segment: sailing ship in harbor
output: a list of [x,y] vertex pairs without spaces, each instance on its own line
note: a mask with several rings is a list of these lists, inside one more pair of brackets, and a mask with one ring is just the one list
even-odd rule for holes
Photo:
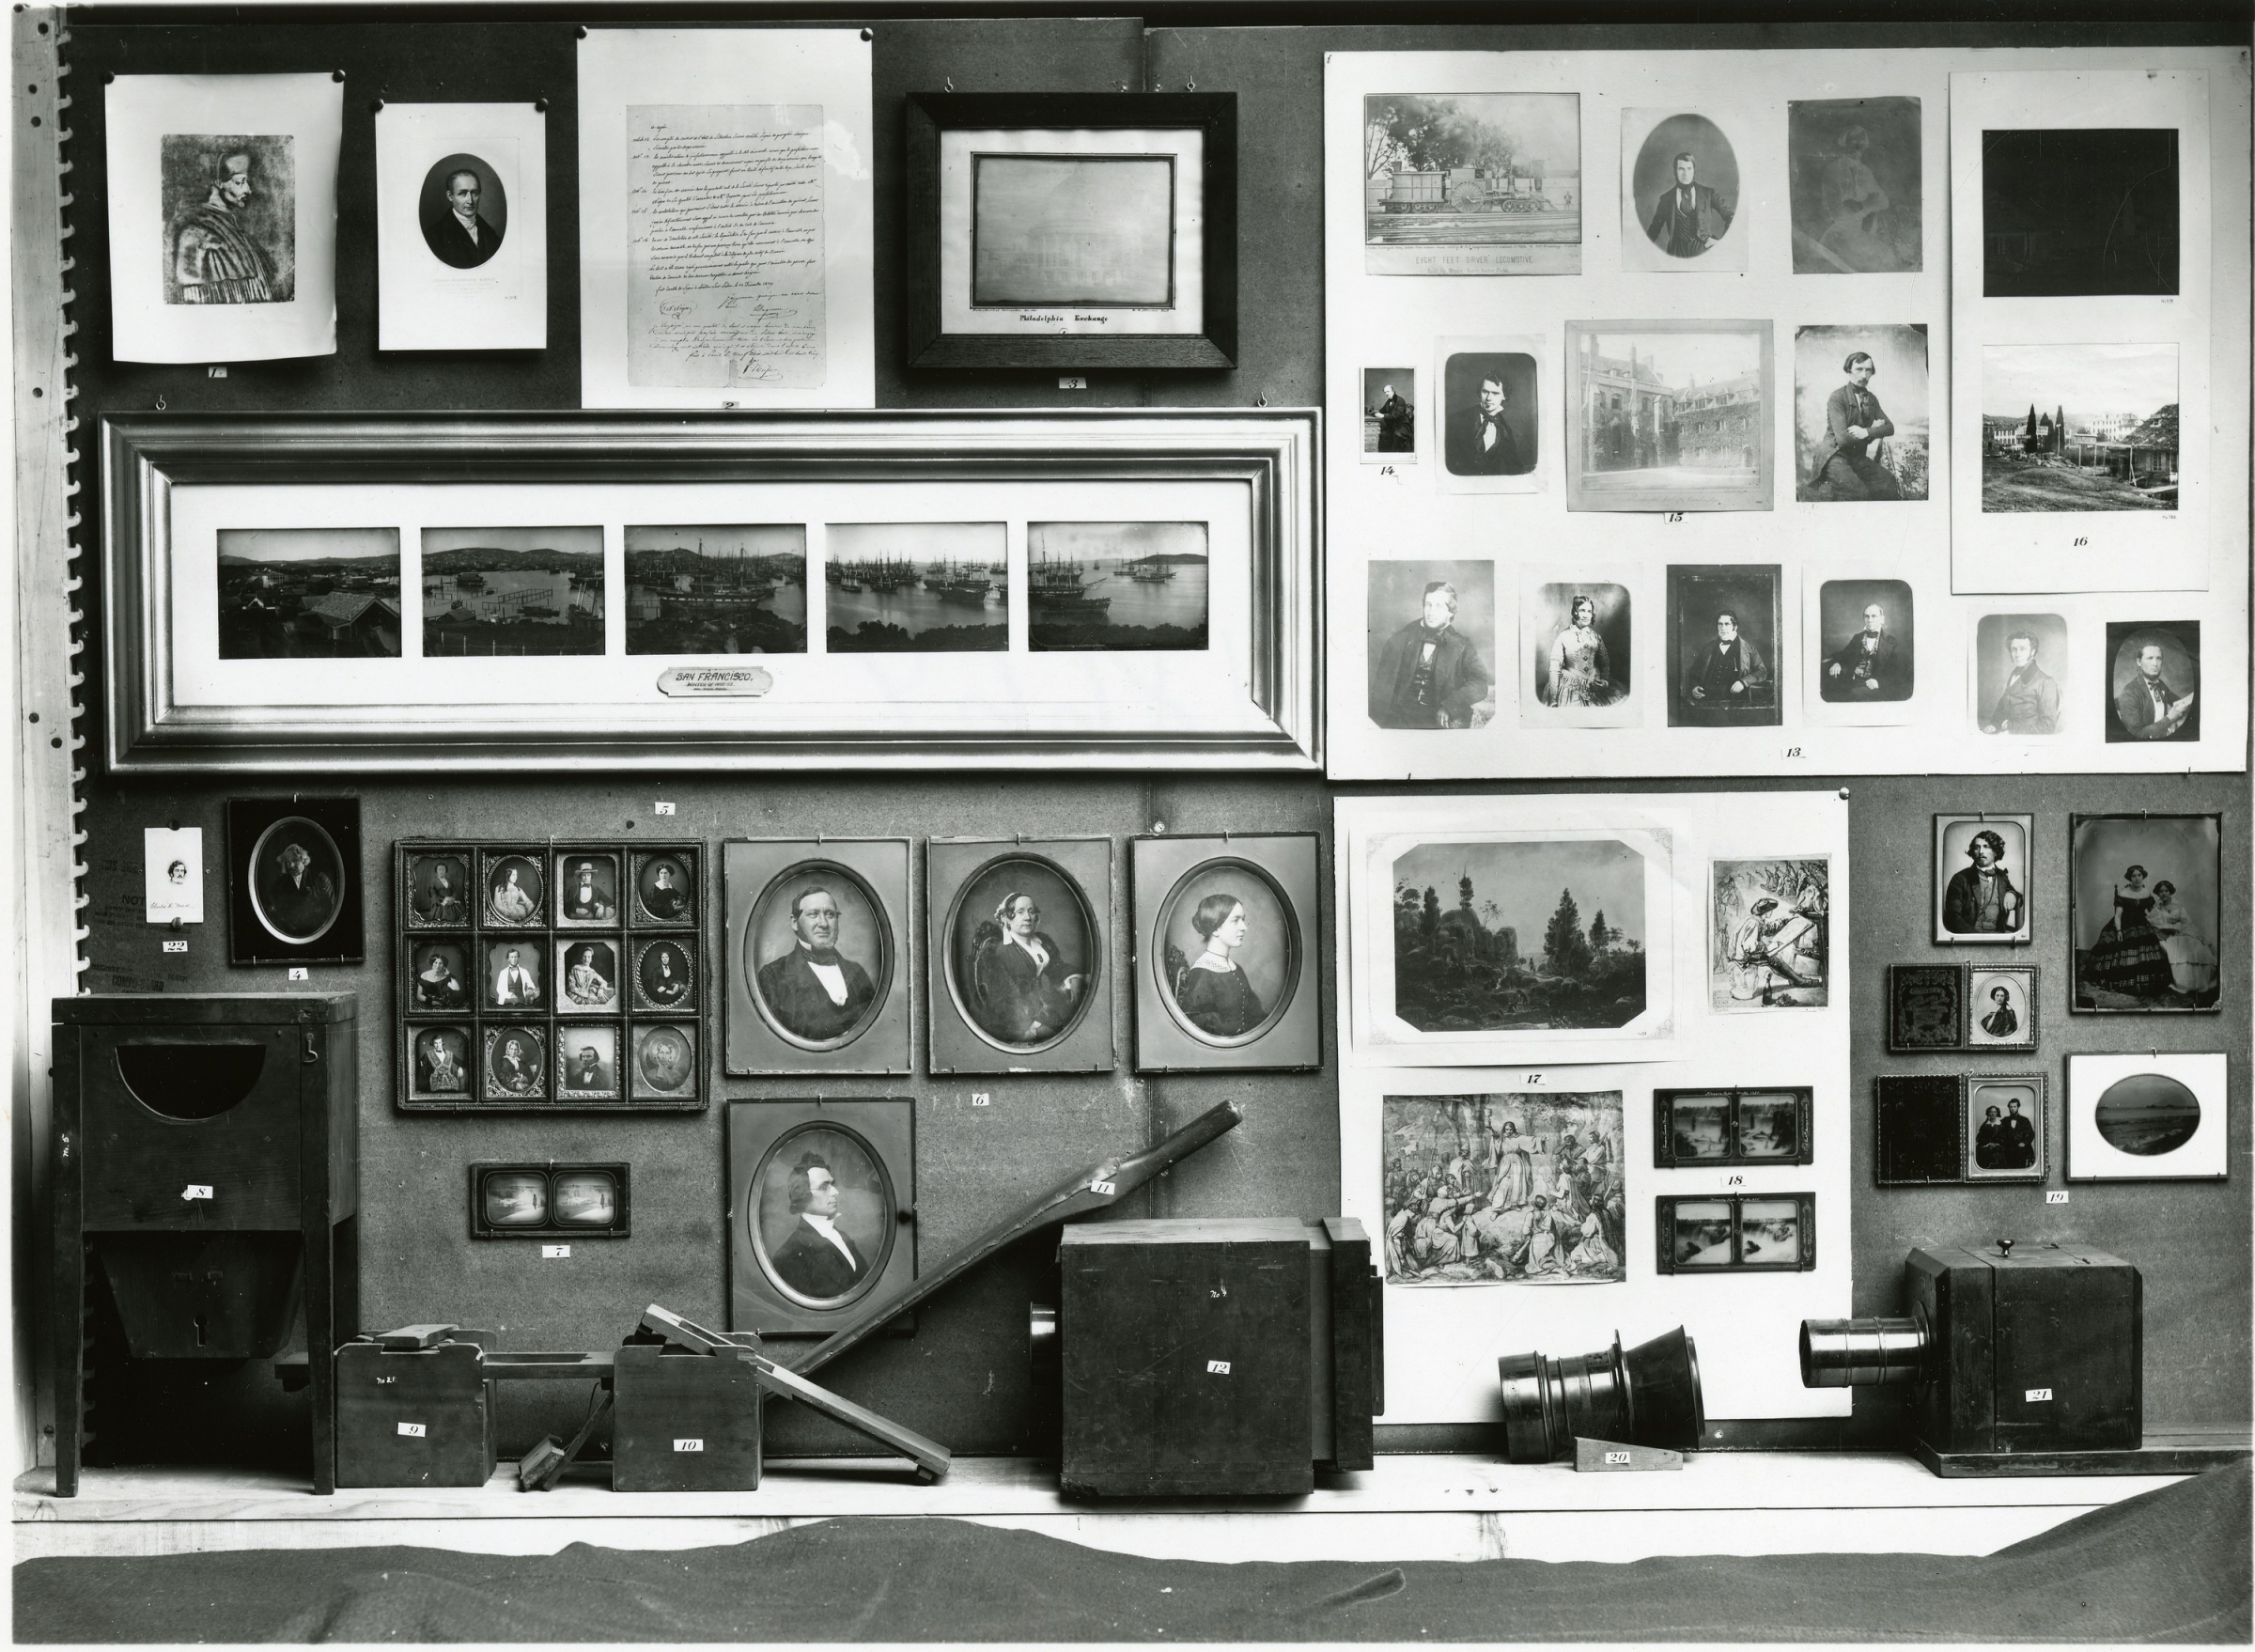
[[1128,571],[1133,580],[1140,583],[1161,583],[1174,580],[1176,576],[1176,569],[1170,564],[1155,561],[1143,561],[1128,565]]
[[1037,619],[1102,622],[1111,605],[1111,598],[1090,594],[1094,584],[1101,582],[1101,576],[1088,580],[1078,559],[1049,557],[1046,553],[1034,558],[1029,567],[1029,593],[1033,616]]
[[992,587],[992,581],[969,564],[935,563],[922,581],[925,589],[939,596],[941,600],[984,607]]

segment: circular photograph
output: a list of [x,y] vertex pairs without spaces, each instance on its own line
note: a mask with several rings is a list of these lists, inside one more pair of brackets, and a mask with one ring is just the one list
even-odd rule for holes
[[420,943],[412,950],[411,1005],[416,1011],[457,1011],[467,1007],[470,1000],[469,976],[464,946],[457,942]]
[[1728,236],[1741,198],[1739,174],[1733,147],[1716,124],[1701,115],[1673,114],[1654,126],[1639,149],[1630,184],[1638,216],[1652,242],[1669,257],[1691,260],[1703,257]]
[[501,1171],[488,1173],[483,1179],[481,1192],[485,1223],[497,1227],[527,1227],[544,1225],[548,1220],[549,1196],[546,1177],[538,1172]]
[[806,862],[792,866],[770,881],[754,905],[744,934],[744,978],[753,984],[752,998],[765,1020],[787,1041],[809,1050],[832,1050],[849,1044],[873,1023],[888,1000],[895,944],[878,896],[857,874],[832,862]]
[[1051,863],[1030,856],[1008,856],[988,864],[966,882],[950,917],[946,959],[951,990],[969,1022],[997,1046],[1021,1053],[1053,1047],[1070,1034],[1097,997],[1096,926],[1088,900],[1069,875]]
[[563,981],[563,1008],[568,1010],[607,1008],[615,1005],[618,997],[619,966],[616,943],[607,941],[573,940],[557,942],[559,972]]
[[545,1094],[546,1043],[542,1033],[523,1026],[506,1026],[487,1031],[485,1062],[486,1094],[492,1097],[537,1098]]
[[1161,908],[1152,955],[1163,960],[1162,997],[1186,1029],[1206,1043],[1227,1047],[1251,1042],[1265,1033],[1288,1007],[1299,983],[1302,944],[1289,903],[1265,872],[1242,859],[1216,859],[1192,868],[1177,881]]
[[669,852],[650,855],[641,861],[635,887],[642,914],[651,921],[669,924],[692,922],[695,916],[693,881],[683,859]]
[[2177,1079],[2162,1073],[2139,1073],[2119,1080],[2102,1092],[2093,1117],[2100,1135],[2119,1151],[2139,1157],[2155,1157],[2170,1153],[2189,1143],[2201,1126],[2201,1109],[2195,1094]]
[[599,1228],[614,1226],[618,1219],[617,1178],[609,1172],[560,1172],[553,1180],[554,1220],[557,1225]]
[[470,922],[468,894],[471,881],[466,856],[437,854],[413,857],[409,864],[409,919],[411,927],[466,927]]
[[751,1177],[744,1223],[761,1270],[789,1301],[811,1308],[841,1308],[867,1292],[883,1274],[897,1223],[894,1188],[879,1156],[859,1134],[842,1126],[809,1124],[788,1131],[773,1145]]
[[416,1033],[413,1044],[415,1091],[420,1094],[439,1096],[465,1095],[468,1089],[466,1074],[468,1049],[467,1036],[456,1028],[432,1028]]
[[643,943],[635,962],[638,994],[645,1006],[661,1009],[687,1009],[692,1005],[695,984],[692,960],[685,943],[669,939]]
[[614,855],[565,853],[555,857],[560,922],[576,925],[618,925],[618,866]]
[[527,855],[513,854],[500,856],[489,862],[486,872],[486,911],[489,921],[499,925],[528,926],[537,923],[544,907],[546,885],[538,864]]
[[2199,702],[2200,664],[2197,649],[2177,631],[2168,626],[2138,626],[2122,638],[2110,664],[2111,699],[2119,738],[2140,740],[2192,739],[2198,734],[2194,709]]
[[267,827],[255,841],[250,857],[253,910],[258,921],[275,939],[292,945],[306,945],[320,939],[334,925],[345,907],[346,873],[341,851],[328,831],[304,816],[288,816]]
[[637,1029],[634,1058],[638,1088],[646,1093],[669,1096],[682,1094],[693,1089],[693,1050],[688,1030],[666,1025]]
[[418,197],[419,223],[428,249],[441,262],[457,269],[475,269],[487,263],[502,246],[509,220],[505,189],[489,162],[464,151],[443,157],[426,173]]

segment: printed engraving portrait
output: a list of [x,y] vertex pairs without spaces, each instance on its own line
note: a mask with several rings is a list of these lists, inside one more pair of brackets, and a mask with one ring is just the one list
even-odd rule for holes
[[457,927],[469,926],[472,879],[467,856],[456,854],[435,854],[411,857],[408,864],[409,896],[409,920],[411,927]]
[[1922,153],[1921,103],[1916,97],[1791,101],[1787,106],[1794,271],[1797,273],[1847,273],[1917,272],[1922,269]]
[[617,1096],[616,1028],[608,1025],[558,1027],[557,1036],[557,1066],[559,1098],[608,1099]]
[[1099,960],[1095,957],[1096,926],[1087,896],[1068,876],[1047,862],[1014,857],[988,865],[965,885],[956,906],[948,943],[951,978],[968,1020],[992,1042],[1009,1050],[1028,1052],[1054,1045],[1072,1030],[1094,1001]]
[[692,874],[681,856],[661,852],[640,860],[635,885],[643,917],[662,924],[693,923],[696,917],[696,894]]
[[669,1097],[694,1094],[694,1064],[692,1028],[659,1024],[635,1028],[633,1036],[635,1093],[640,1096]]
[[1287,1005],[1297,986],[1303,943],[1288,904],[1265,874],[1243,860],[1221,860],[1195,867],[1178,881],[1166,901],[1159,942],[1164,994],[1177,1014],[1206,1042],[1224,1045],[1246,1042],[1272,1024]]
[[881,1274],[896,1224],[896,1205],[892,1184],[875,1150],[856,1132],[844,1127],[810,1126],[790,1131],[774,1145],[750,1180],[744,1215],[760,1268],[790,1301],[807,1306],[843,1306]]
[[617,1005],[619,990],[619,963],[616,944],[611,941],[560,940],[555,944],[559,976],[565,984],[559,1007],[565,1011],[611,1008]]
[[537,937],[490,942],[485,949],[485,1003],[491,1007],[538,1007],[546,1003],[544,989],[544,960]]
[[1495,564],[1491,561],[1409,562],[1374,560],[1368,564],[1366,650],[1368,664],[1368,715],[1379,727],[1409,729],[1472,729],[1486,725],[1495,712],[1493,662],[1496,638]]
[[411,980],[411,1005],[415,1011],[458,1011],[468,1007],[471,999],[470,974],[466,966],[465,948],[458,943],[438,943],[416,945],[412,956],[419,961]]
[[2110,660],[2109,700],[2107,737],[2108,742],[2197,740],[2200,737],[2200,622],[2188,620],[2162,624],[2108,622],[2107,642]]
[[246,304],[293,302],[296,296],[294,137],[288,135],[164,134],[161,138],[159,162],[163,213],[163,297],[167,304]]
[[328,830],[309,818],[290,815],[266,828],[253,845],[249,860],[253,911],[259,923],[276,941],[294,945],[309,944],[328,933],[343,912],[348,881],[342,853]]
[[2065,619],[2055,614],[1983,615],[1974,631],[1974,717],[1982,734],[2048,738],[2060,733],[2064,702],[2061,682],[2068,675],[2068,636]]
[[614,854],[567,852],[556,856],[556,875],[559,903],[558,923],[568,926],[616,926],[621,922],[618,899],[618,860]]
[[1823,1006],[1828,1003],[1828,958],[1829,865],[1825,858],[1714,862],[1710,915],[1710,1006],[1718,1011]]
[[485,877],[485,903],[487,922],[501,927],[523,927],[537,924],[544,911],[547,886],[538,863],[526,855],[500,855],[488,863]]
[[540,1099],[546,1092],[547,1042],[543,1035],[531,1027],[514,1025],[486,1030],[485,1094],[488,1099]]
[[443,158],[427,172],[418,194],[418,219],[424,241],[434,257],[452,269],[472,270],[486,264],[501,247],[509,222],[505,189],[490,163],[473,154],[460,153]]
[[746,930],[746,966],[754,985],[754,998],[764,1017],[788,1038],[805,1047],[831,1049],[851,1042],[872,1022],[883,1005],[879,986],[888,979],[895,943],[879,901],[859,877],[831,863],[808,863],[785,870],[762,892]]
[[414,1090],[419,1094],[440,1097],[466,1096],[468,1089],[467,1059],[468,1038],[460,1029],[448,1027],[419,1030],[414,1036]]
[[640,943],[634,965],[638,995],[644,1007],[664,1010],[684,1010],[693,1007],[697,984],[694,961],[685,943],[674,940],[659,940]]

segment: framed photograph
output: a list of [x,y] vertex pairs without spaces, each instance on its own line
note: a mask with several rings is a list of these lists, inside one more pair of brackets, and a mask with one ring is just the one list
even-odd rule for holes
[[2058,614],[1988,614],[1977,619],[1971,634],[1973,657],[1967,678],[1973,693],[1971,718],[1982,734],[2044,739],[2058,735],[2070,713],[2060,682],[2069,675],[2068,626]]
[[726,927],[726,1069],[731,1073],[907,1073],[910,1068],[910,843],[906,838],[827,839],[729,840],[722,849]]
[[726,1114],[729,1330],[770,1337],[823,1336],[852,1310],[906,1289],[917,1276],[914,1103],[910,1099],[732,1101]]
[[1697,1168],[1770,1164],[1808,1164],[1813,1161],[1812,1089],[1806,1087],[1734,1089],[1655,1089],[1653,1105],[1654,1161],[1656,1168]]
[[557,893],[556,927],[569,928],[616,928],[622,927],[621,878],[622,863],[614,851],[564,849],[552,852],[553,886]]
[[1236,353],[1236,101],[1235,93],[911,94],[907,98],[905,363],[910,368],[1228,368]]
[[1751,226],[1746,215],[1738,153],[1718,120],[1705,114],[1677,110],[1624,108],[1621,118],[1620,231],[1624,269],[1632,272],[1746,271]]
[[631,995],[634,1008],[663,1013],[693,1010],[701,1006],[702,983],[699,979],[693,937],[636,937],[632,942]]
[[1362,238],[1369,274],[1580,274],[1583,201],[1578,93],[1515,92],[1440,94],[1371,93],[1362,97],[1363,155]]
[[1130,842],[1130,886],[1135,926],[1135,1067],[1138,1071],[1312,1070],[1322,1065],[1322,1028],[1317,981],[1319,841],[1314,834],[1248,836],[1138,836]]
[[1765,320],[1681,320],[1568,321],[1565,325],[1568,408],[1574,423],[1566,443],[1567,506],[1573,510],[1707,511],[1772,509],[1775,397],[1772,322]]
[[931,1072],[936,1073],[1111,1071],[1114,1064],[1111,982],[1111,839],[934,839],[925,848],[926,959]]
[[550,921],[551,886],[544,848],[491,846],[480,850],[481,892],[481,925],[496,928],[525,928],[545,927]]
[[1592,569],[1569,576],[1564,569],[1528,568],[1522,570],[1520,723],[1522,727],[1631,727],[1642,722],[1642,702],[1637,696],[1633,577],[1626,569]]
[[1422,451],[1416,367],[1365,367],[1361,373],[1362,401],[1362,463],[1408,466],[1419,463]]
[[620,1046],[618,1026],[612,1022],[559,1023],[555,1027],[555,1095],[558,1101],[614,1100],[623,1093],[618,1059]]
[[229,911],[229,962],[234,965],[360,963],[365,955],[359,798],[353,797],[233,800],[226,804]]
[[1917,686],[1917,616],[1912,584],[1897,578],[1850,577],[1806,580],[1804,649],[1811,690],[1802,702],[1804,714],[1812,725],[1883,725],[1912,723],[1921,714],[1910,704]]
[[2071,815],[2069,855],[2069,917],[2074,953],[2073,1011],[2089,1013],[2216,1012],[2220,1005],[2221,908],[2221,815]]
[[1708,934],[1709,1007],[1717,1013],[1824,1007],[1828,1004],[1831,972],[1829,858],[1716,861],[1711,865]]
[[1787,125],[1794,272],[1817,274],[1917,273],[1923,269],[1921,100],[1910,96],[1788,101]]
[[433,1025],[405,1023],[402,1028],[404,1050],[402,1091],[408,1099],[459,1106],[472,1099],[478,1057],[474,1027],[465,1021]]
[[2163,623],[2108,621],[2107,628],[2109,695],[2106,727],[2107,741],[2192,741],[2200,739],[2201,628],[2197,619]]
[[1809,1271],[1816,1268],[1815,1196],[1812,1193],[1748,1194],[1707,1197],[1659,1196],[1655,1202],[1656,1271],[1663,1275],[1682,1274]]
[[1563,1090],[1454,1096],[1389,1096],[1384,1099],[1382,1163],[1386,1283],[1409,1286],[1559,1285],[1619,1282],[1625,1278],[1622,1092]]
[[1803,326],[1796,333],[1796,484],[1797,500],[1809,504],[1921,501],[1927,498],[1931,450],[1927,327],[1921,324]]
[[2067,1103],[2066,1176],[2070,1181],[2228,1179],[2228,1058],[2224,1053],[2072,1054],[2066,1063]]
[[485,1007],[520,1012],[550,1008],[550,983],[543,937],[504,934],[484,942],[480,972]]
[[1372,722],[1384,728],[1465,730],[1486,726],[1495,711],[1496,564],[1489,560],[1433,561],[1372,560],[1367,566],[1366,657],[1369,661],[1368,714]]
[[632,852],[630,863],[630,923],[636,927],[696,927],[700,922],[702,884],[698,875],[698,849],[689,847]]
[[434,848],[409,855],[404,862],[399,921],[406,929],[454,929],[470,927],[474,903],[483,903],[476,888],[473,849],[465,846],[458,848]]
[[691,1022],[635,1022],[630,1030],[628,1092],[630,1099],[640,1101],[692,1101],[697,1093],[699,1027]]
[[1964,1083],[1956,1075],[1886,1074],[1874,1079],[1874,1181],[1880,1187],[1954,1184],[1964,1181],[1967,1151]]
[[1967,1036],[1967,984],[1965,967],[1952,964],[1896,964],[1889,966],[1889,1050],[1898,1052],[1964,1049]]
[[1550,355],[1545,338],[1537,335],[1496,337],[1440,337],[1437,342],[1437,381],[1440,394],[1441,463],[1437,475],[1441,491],[1449,493],[1508,493],[1544,491],[1549,468],[1545,461],[1545,387],[1542,362]]
[[1967,1183],[2012,1182],[2042,1184],[2049,1180],[2048,1129],[2045,1077],[2040,1074],[1967,1076],[1965,1083],[1965,1136],[1969,1145],[1964,1177]]
[[1778,726],[1781,722],[1780,686],[1781,676],[1781,569],[1774,565],[1670,566],[1667,572],[1670,726],[1706,727]]
[[470,1237],[475,1239],[537,1239],[546,1240],[625,1239],[630,1232],[630,1168],[626,1162],[580,1163],[477,1161],[469,1166]]
[[1934,818],[1934,942],[1950,944],[2027,944],[2033,941],[2032,902],[2029,896],[2033,860],[2033,815],[1937,814]]
[[1967,1049],[2032,1051],[2037,1048],[2040,1005],[2037,966],[2028,965],[1989,967],[1968,964],[1967,998]]
[[616,1014],[622,1005],[623,963],[618,938],[575,935],[555,940],[552,979],[561,987],[555,1006],[560,1014]]
[[[1319,770],[1317,413],[1232,408],[1197,413],[440,415],[375,422],[328,414],[115,418],[105,425],[108,759],[120,771],[461,771],[834,770],[873,760],[907,768]],[[344,529],[398,534],[398,654],[382,655],[382,570],[337,569],[338,595],[371,596],[337,622],[375,630],[368,652],[231,657],[222,644],[222,608],[257,580],[222,558],[221,534]],[[931,652],[945,650],[947,693],[933,694]],[[277,563],[272,592],[300,576]]]
[[1981,350],[1979,385],[1982,425],[1980,511],[1986,514],[2134,512],[2169,513],[2178,508],[2180,357],[2174,342],[1996,344]]
[[467,936],[418,936],[399,954],[404,977],[398,995],[409,1016],[459,1016],[469,1010],[476,985],[476,973],[471,967]]
[[543,1100],[549,1094],[549,1046],[545,1024],[505,1023],[483,1028],[483,1052],[480,1069],[482,1098],[489,1100],[529,1102]]

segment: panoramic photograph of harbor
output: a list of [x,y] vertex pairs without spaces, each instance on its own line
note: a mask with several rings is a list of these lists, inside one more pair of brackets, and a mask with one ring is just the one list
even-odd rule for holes
[[803,524],[790,524],[627,526],[624,530],[627,654],[701,655],[806,652],[806,532]]
[[425,528],[422,534],[423,651],[426,658],[496,655],[600,655],[605,651],[602,529],[591,527],[519,527]]
[[829,652],[1006,651],[1008,645],[1006,537],[1002,522],[916,522],[912,523],[832,523],[826,528],[826,646]]
[[1207,647],[1209,564],[1206,523],[1195,522],[1037,522],[1028,523],[1029,642],[1033,651],[1096,650],[1203,650]]
[[399,535],[397,528],[336,529],[223,529],[218,532],[219,657],[223,659],[398,657],[401,652]]

